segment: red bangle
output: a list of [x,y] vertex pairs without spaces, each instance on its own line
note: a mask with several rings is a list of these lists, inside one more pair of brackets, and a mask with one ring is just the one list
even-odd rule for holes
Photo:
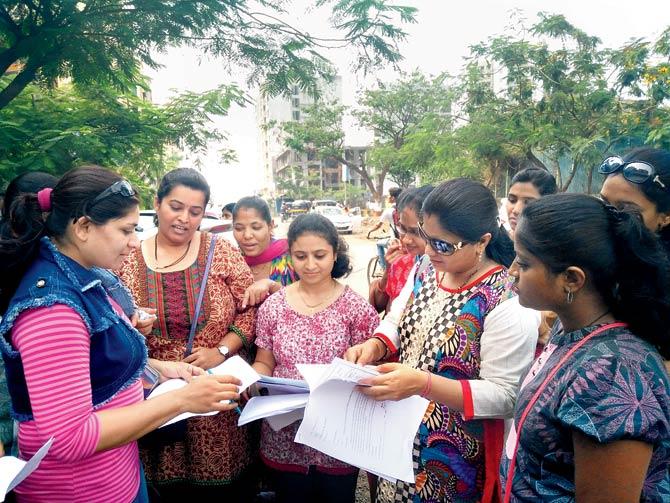
[[432,386],[432,373],[427,370],[423,371],[427,374],[427,380],[425,385],[421,393],[420,392],[420,396],[424,398],[428,398],[428,396],[431,390]]

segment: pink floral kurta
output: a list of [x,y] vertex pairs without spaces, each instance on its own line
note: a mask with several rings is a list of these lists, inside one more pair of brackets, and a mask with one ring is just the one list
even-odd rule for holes
[[[274,294],[259,307],[256,331],[257,347],[272,351],[276,362],[274,377],[303,379],[295,365],[303,363],[316,364],[329,363],[336,357],[341,357],[346,349],[371,337],[379,322],[378,315],[372,306],[349,287],[345,287],[344,291],[336,301],[324,310],[311,316],[296,313],[287,302],[284,288]],[[352,467],[304,445],[295,443],[294,438],[300,422],[295,423],[277,432],[273,431],[264,421],[262,426],[261,455],[265,463],[278,470],[301,472],[306,473],[310,465],[316,465],[321,471],[333,473],[347,473],[353,471]]]

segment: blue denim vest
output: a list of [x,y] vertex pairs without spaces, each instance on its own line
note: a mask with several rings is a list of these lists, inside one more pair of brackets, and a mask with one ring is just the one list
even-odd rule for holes
[[[19,421],[30,421],[33,417],[20,353],[11,345],[11,330],[18,316],[25,310],[62,304],[74,309],[82,318],[90,334],[90,373],[93,407],[97,408],[111,400],[118,392],[124,390],[140,377],[148,359],[144,338],[130,324],[116,313],[109,299],[111,293],[125,292],[118,279],[114,282],[114,276],[96,269],[87,269],[58,251],[49,239],[43,237],[38,256],[22,279],[0,324],[0,349],[5,363],[7,382],[12,402],[12,416]],[[102,279],[110,290],[105,289]]]

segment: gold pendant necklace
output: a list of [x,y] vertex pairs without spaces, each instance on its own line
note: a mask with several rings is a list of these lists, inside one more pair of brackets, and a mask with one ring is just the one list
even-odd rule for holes
[[330,293],[324,300],[315,304],[311,305],[307,302],[303,294],[301,286],[301,285],[300,281],[297,286],[297,291],[300,298],[304,305],[308,308],[312,310],[313,310],[324,304],[332,298],[333,294],[334,293]]

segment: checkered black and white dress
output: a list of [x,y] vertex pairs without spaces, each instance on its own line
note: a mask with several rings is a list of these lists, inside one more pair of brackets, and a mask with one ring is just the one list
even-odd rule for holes
[[[457,380],[479,379],[480,361],[480,340],[487,315],[502,302],[513,296],[507,271],[498,266],[459,290],[449,290],[439,287],[436,274],[431,266],[424,275],[422,284],[411,297],[398,326],[400,341],[400,362],[445,377]],[[466,421],[463,414],[431,401],[414,442],[414,466],[416,477],[415,485],[399,481],[395,484],[381,480],[377,492],[376,503],[407,502],[476,502],[481,500],[484,481],[484,420]]]

